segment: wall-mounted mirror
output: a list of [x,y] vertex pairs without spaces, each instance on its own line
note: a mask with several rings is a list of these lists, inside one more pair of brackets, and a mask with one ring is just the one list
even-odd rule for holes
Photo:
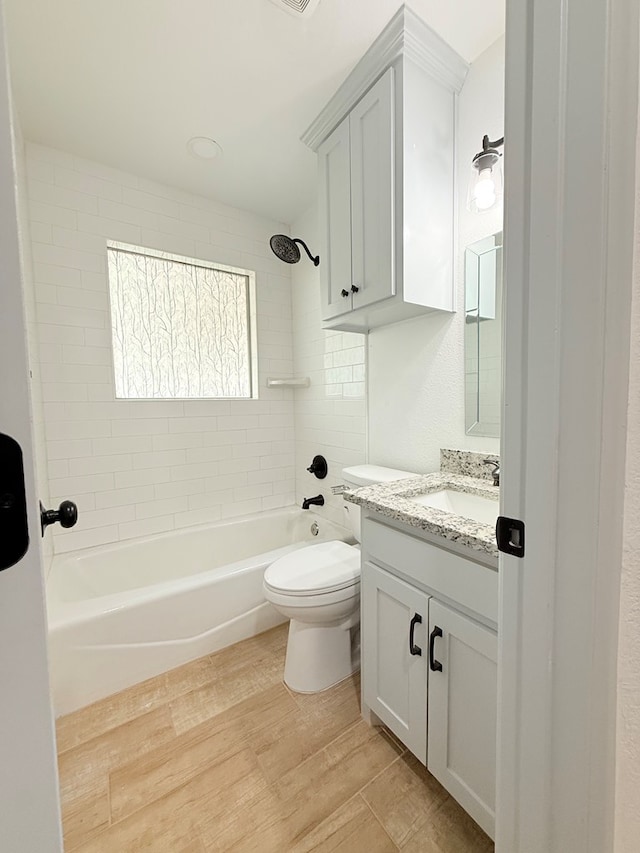
[[502,333],[503,271],[502,254],[503,236],[500,232],[469,245],[465,252],[465,424],[467,434],[496,437],[500,435],[501,389],[502,383]]

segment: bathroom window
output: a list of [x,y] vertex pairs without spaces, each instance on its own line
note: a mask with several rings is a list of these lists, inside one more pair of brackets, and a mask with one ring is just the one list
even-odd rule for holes
[[252,398],[256,385],[254,301],[255,276],[253,272],[110,241],[107,247],[116,397],[129,399],[222,398]]

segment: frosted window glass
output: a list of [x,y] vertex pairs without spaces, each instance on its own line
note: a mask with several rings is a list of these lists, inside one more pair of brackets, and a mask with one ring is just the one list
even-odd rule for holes
[[111,244],[108,248],[108,260],[116,398],[235,398],[252,396],[249,309],[251,273],[133,247]]

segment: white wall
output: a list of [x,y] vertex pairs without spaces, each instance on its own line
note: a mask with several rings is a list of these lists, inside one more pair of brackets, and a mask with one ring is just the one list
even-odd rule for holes
[[[271,254],[268,237],[284,227],[279,224],[58,151],[27,144],[27,163],[35,295],[51,504],[69,497],[78,503],[80,520],[73,531],[55,530],[55,551],[71,550],[290,504],[294,495],[293,395],[290,390],[267,390],[266,376],[292,373],[291,280],[289,269]],[[115,401],[112,369],[105,240],[112,239],[256,270],[260,399],[236,401]]]
[[640,135],[637,150],[636,218],[636,240],[631,327],[631,337],[624,528],[619,634],[616,787],[616,822],[615,853],[636,853],[640,836]]
[[[327,503],[319,512],[339,523],[345,523],[343,498],[331,495],[331,486],[342,483],[341,469],[346,466],[365,463],[366,456],[365,337],[357,334],[323,331],[320,310],[320,292],[319,271],[304,257],[293,269],[293,318],[294,362],[296,375],[310,376],[311,386],[295,390],[296,478],[296,499],[299,503],[305,497],[323,494]],[[318,250],[318,225],[316,208],[311,208],[293,224],[291,234],[304,238],[313,252]],[[327,479],[319,480],[305,470],[316,454],[324,454],[329,466]]]
[[478,58],[471,67],[459,99],[456,158],[458,209],[457,270],[457,314],[451,315],[435,314],[372,331],[369,335],[368,364],[369,424],[369,455],[372,462],[423,472],[439,469],[439,448],[450,447],[488,452],[499,452],[499,439],[465,435],[464,398],[464,250],[466,245],[502,229],[502,210],[497,210],[478,215],[466,211],[466,197],[472,157],[480,148],[484,133],[495,139],[502,136],[504,127],[504,38],[501,38]]

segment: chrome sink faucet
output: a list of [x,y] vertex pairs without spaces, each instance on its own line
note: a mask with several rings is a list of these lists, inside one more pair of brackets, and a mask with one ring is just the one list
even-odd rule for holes
[[491,472],[493,479],[493,485],[496,487],[500,485],[500,462],[495,460],[489,459],[483,460],[484,464],[490,465],[494,466]]

